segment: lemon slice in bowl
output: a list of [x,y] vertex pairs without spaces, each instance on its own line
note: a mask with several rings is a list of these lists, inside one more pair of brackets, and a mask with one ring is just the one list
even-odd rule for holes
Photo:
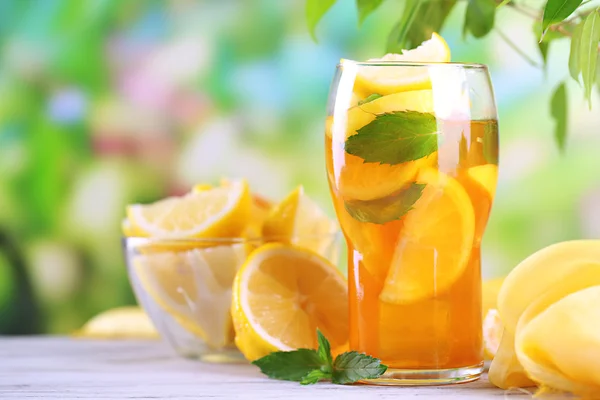
[[235,343],[247,359],[251,361],[278,350],[285,351],[301,348],[317,348],[316,328],[320,329],[329,340],[332,348],[344,345],[348,339],[348,313],[347,284],[344,277],[337,268],[324,258],[310,251],[287,245],[273,243],[265,245],[255,250],[237,274],[234,282],[233,293],[232,315],[236,334]]
[[334,252],[335,243],[335,232],[337,232],[337,223],[329,218],[321,208],[311,199],[306,195],[302,185],[292,192],[283,200],[272,209],[264,222],[262,230],[263,235],[267,240],[280,242],[302,247],[322,255],[331,260]]
[[[431,38],[413,50],[403,50],[402,54],[388,54],[381,58],[368,59],[368,63],[374,64],[358,68],[355,83],[354,91],[362,97],[366,97],[374,93],[384,95],[406,91],[430,88],[431,83],[428,71],[424,68],[390,68],[377,64],[384,64],[388,62],[449,62],[451,58],[450,50],[445,40],[435,32]],[[353,61],[342,60],[342,66],[347,62]]]
[[162,238],[230,237],[238,237],[246,225],[251,203],[250,193],[246,182],[242,180],[233,182],[226,186],[218,187],[198,192],[194,191],[181,197],[172,197],[147,205],[136,204],[128,206],[127,214],[132,230],[141,232],[146,236]]
[[460,184],[453,178],[433,168],[424,168],[417,176],[416,183],[425,185],[420,197],[405,217],[403,227],[391,268],[388,272],[380,297],[382,301],[395,304],[407,304],[428,298],[449,288],[465,271],[470,257],[475,231],[475,219],[474,212],[469,196]]
[[141,285],[150,296],[161,308],[172,316],[183,328],[200,337],[211,347],[217,349],[222,348],[232,342],[230,310],[231,302],[231,288],[235,274],[246,258],[249,248],[244,242],[236,244],[194,249],[186,251],[139,254],[133,261],[133,267]]

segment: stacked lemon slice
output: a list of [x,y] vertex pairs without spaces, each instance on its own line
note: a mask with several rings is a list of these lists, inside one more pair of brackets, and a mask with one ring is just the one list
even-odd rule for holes
[[[246,182],[223,180],[219,186],[196,185],[191,192],[179,197],[171,197],[148,205],[136,204],[128,206],[123,228],[124,235],[149,238],[138,242],[129,261],[136,281],[148,296],[183,328],[214,350],[222,349],[233,344],[236,327],[238,348],[251,360],[273,350],[316,345],[316,327],[329,334],[334,345],[343,345],[347,340],[347,301],[345,280],[334,264],[337,256],[336,225],[300,187],[295,190],[276,206],[261,196],[251,193]],[[326,294],[334,294],[334,300],[328,299]]]

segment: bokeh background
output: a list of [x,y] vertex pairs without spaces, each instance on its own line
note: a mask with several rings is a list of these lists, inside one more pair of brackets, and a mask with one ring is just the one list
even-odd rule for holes
[[[0,9],[0,333],[71,332],[96,312],[135,301],[128,284],[120,246],[120,223],[127,203],[149,201],[185,191],[197,182],[216,182],[222,177],[246,177],[255,191],[277,200],[299,183],[333,215],[325,177],[322,139],[326,99],[335,64],[341,57],[361,59],[383,55],[387,35],[401,11],[400,0],[388,0],[358,29],[354,0],[339,0],[317,27],[318,44],[309,37],[304,18],[304,0],[1,0]],[[569,83],[569,135],[566,153],[560,154],[555,145],[548,103],[553,88],[567,76],[568,41],[553,41],[546,70],[533,66],[516,53],[495,33],[482,40],[463,39],[461,30],[464,6],[457,7],[442,32],[452,48],[454,61],[489,63],[498,103],[501,133],[501,162],[498,194],[484,242],[484,276],[503,275],[528,254],[550,243],[569,239],[600,236],[600,106],[596,96],[593,112],[587,109],[581,89],[574,83]],[[529,19],[505,9],[497,15],[496,25],[534,59],[540,59]]]

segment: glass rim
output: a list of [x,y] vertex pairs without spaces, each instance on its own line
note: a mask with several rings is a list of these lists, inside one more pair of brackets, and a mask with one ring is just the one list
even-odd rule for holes
[[[172,238],[164,237],[158,238],[154,237],[132,236],[122,236],[122,241],[125,243],[141,244],[158,243],[165,243],[182,244],[187,243],[204,244],[208,243],[217,244],[225,244],[223,245],[269,241],[281,241],[290,238],[279,236],[269,236],[243,237],[214,237],[192,238]],[[326,234],[316,235],[299,235],[298,238],[328,238],[340,236],[340,231],[336,230]]]
[[383,61],[385,60],[377,61],[358,61],[345,59],[344,61],[337,64],[337,68],[341,68],[346,63],[361,67],[387,67],[391,66],[400,67],[447,67],[469,69],[488,70],[488,66],[486,64],[476,63],[452,62],[427,62],[405,61]]

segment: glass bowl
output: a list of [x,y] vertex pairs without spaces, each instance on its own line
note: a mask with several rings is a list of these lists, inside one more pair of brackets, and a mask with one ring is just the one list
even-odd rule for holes
[[[130,282],[139,303],[149,316],[161,336],[180,356],[211,362],[242,362],[244,358],[235,346],[233,326],[230,313],[233,281],[236,273],[253,250],[268,242],[278,241],[271,238],[247,239],[243,238],[163,239],[129,237],[122,239]],[[339,233],[316,238],[306,238],[305,243],[318,243],[318,252],[338,267],[339,253]]]

